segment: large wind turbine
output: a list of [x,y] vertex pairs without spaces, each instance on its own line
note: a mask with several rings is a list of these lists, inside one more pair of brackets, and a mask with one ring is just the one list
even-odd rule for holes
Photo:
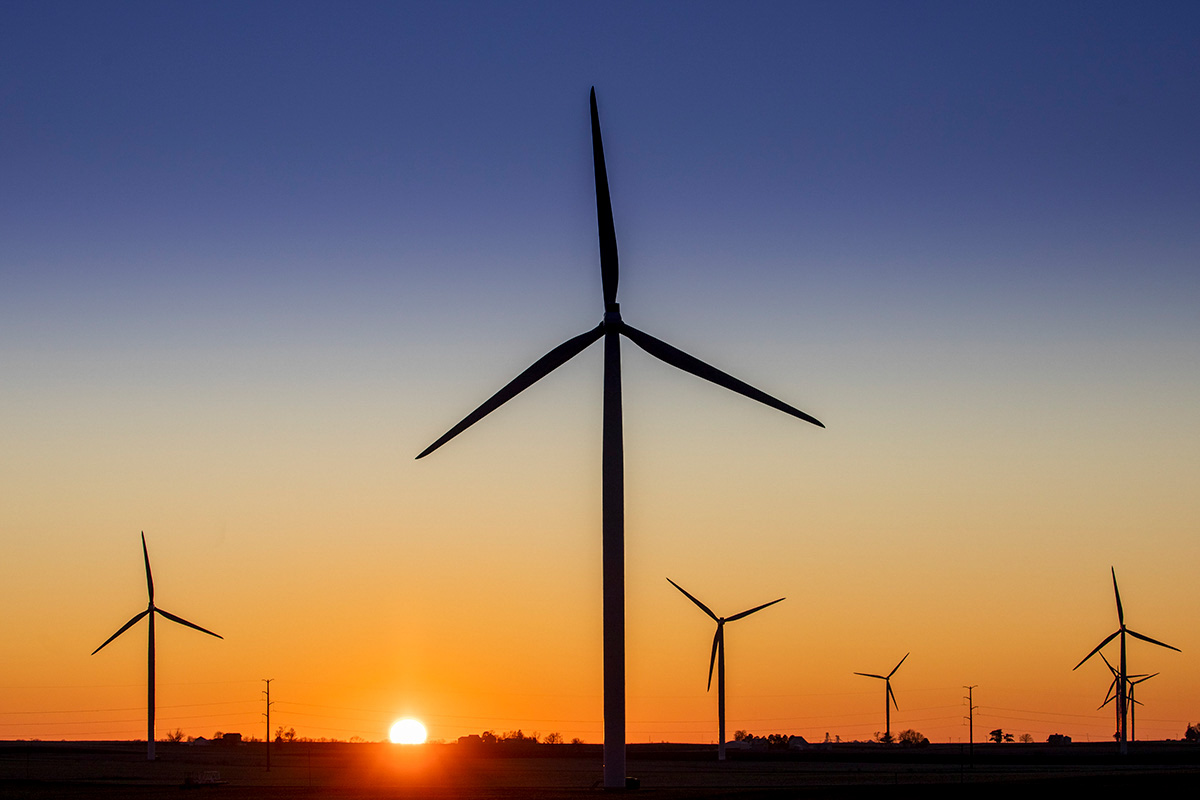
[[862,676],[876,678],[885,681],[885,699],[886,741],[890,743],[892,741],[890,733],[890,714],[891,706],[895,705],[898,711],[898,705],[896,701],[890,685],[890,679],[895,673],[910,653],[907,653],[886,676],[882,675],[857,672],[853,673]]
[[625,725],[623,436],[622,429],[620,336],[624,335],[642,349],[670,365],[824,428],[817,419],[623,322],[617,300],[618,276],[618,252],[594,88],[591,92],[591,122],[598,219],[600,264],[605,308],[603,321],[593,329],[569,339],[543,356],[416,457],[426,456],[603,337],[604,341],[602,476],[602,507],[604,726],[604,787],[610,789],[625,788]]
[[1118,630],[1107,637],[1076,665],[1073,670],[1077,669],[1116,637],[1120,636],[1119,684],[1123,690],[1116,692],[1119,750],[1122,755],[1127,754],[1127,731],[1128,709],[1124,688],[1129,678],[1127,667],[1126,642],[1126,634],[1133,637],[1161,647],[1182,652],[1177,648],[1126,628],[1123,609],[1115,576],[1115,568],[1110,567],[1116,601],[1119,625]]
[[719,720],[718,759],[724,761],[726,756],[725,725],[725,671],[724,648],[724,627],[727,622],[735,621],[782,601],[787,598],[781,598],[728,617],[718,617],[704,604],[673,581],[668,578],[668,581],[717,623],[710,659],[710,666],[707,690],[711,689],[714,661],[717,665],[718,681],[718,712]]
[[94,655],[144,617],[148,617],[148,706],[147,735],[148,743],[147,756],[148,760],[155,760],[155,624],[154,615],[158,614],[169,620],[221,639],[222,636],[156,607],[154,601],[154,587],[145,539],[143,531],[142,541],[148,596],[148,605],[147,609],[135,615],[92,653]]

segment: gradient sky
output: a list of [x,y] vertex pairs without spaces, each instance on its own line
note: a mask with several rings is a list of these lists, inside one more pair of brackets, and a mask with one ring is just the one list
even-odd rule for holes
[[427,460],[413,456],[544,352],[602,317],[587,97],[597,87],[622,268],[620,300],[627,321],[823,419],[822,431],[687,376],[625,346],[629,740],[714,741],[717,699],[704,691],[712,624],[663,579],[669,576],[724,615],[786,595],[786,602],[728,627],[729,729],[867,738],[883,727],[881,686],[851,673],[885,671],[911,650],[895,681],[894,731],[912,726],[937,741],[966,739],[962,684],[978,684],[976,729],[1105,740],[1113,729],[1102,662],[1070,668],[1117,625],[1109,569],[1115,566],[1130,627],[1184,650],[1130,644],[1131,672],[1162,672],[1139,690],[1138,737],[1179,737],[1200,715],[1200,625],[1189,590],[1200,567],[1200,50],[1200,7],[1193,3],[191,3],[4,3],[0,8],[0,466],[0,738],[135,738],[144,735],[144,626],[91,657],[90,652],[145,603],[138,531],[146,531],[160,607],[225,635],[225,641],[159,625],[159,732],[262,734],[260,678],[273,678],[273,720],[313,737],[381,739],[399,715],[423,718],[435,738],[517,728],[600,741],[600,349],[596,346]]

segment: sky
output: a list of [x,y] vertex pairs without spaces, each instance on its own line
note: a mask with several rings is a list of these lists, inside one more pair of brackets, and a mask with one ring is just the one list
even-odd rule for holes
[[824,431],[701,381],[624,346],[628,741],[716,741],[716,697],[705,690],[712,623],[665,580],[669,577],[724,616],[784,596],[787,600],[727,628],[728,730],[864,739],[883,729],[882,686],[852,673],[897,671],[892,731],[914,728],[935,741],[966,740],[964,685],[974,685],[976,739],[990,729],[1102,742],[1113,734],[1112,707],[1097,711],[1111,678],[1099,659],[1071,668],[1117,626],[1110,569],[1116,570],[1129,627],[1183,651],[1130,643],[1130,672],[1162,674],[1139,687],[1138,738],[1177,738],[1200,717],[1200,622],[1187,593],[1200,566],[1200,224],[1200,8],[1191,3],[265,3],[7,2],[0,6],[0,405],[0,739],[134,739],[145,735],[145,623],[88,655],[146,603],[139,533],[145,531],[160,607],[223,635],[223,641],[159,621],[157,732],[264,734],[262,679],[272,677],[272,720],[309,737],[381,739],[397,717],[421,718],[434,738],[519,729],[601,741],[600,347],[593,347],[431,456],[413,457],[544,352],[602,319],[587,92],[596,87],[622,268],[619,298],[626,321],[822,419]]

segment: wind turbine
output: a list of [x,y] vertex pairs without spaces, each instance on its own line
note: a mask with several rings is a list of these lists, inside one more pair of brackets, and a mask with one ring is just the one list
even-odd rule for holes
[[148,604],[147,609],[137,614],[92,652],[93,656],[144,617],[148,617],[149,630],[148,635],[148,716],[147,724],[148,740],[147,758],[151,761],[155,759],[155,638],[154,615],[158,614],[169,620],[221,639],[221,636],[155,606],[154,599],[154,589],[148,553],[143,532],[142,541],[148,596]]
[[602,508],[604,727],[604,787],[610,789],[625,788],[625,750],[624,555],[624,489],[620,341],[622,335],[653,356],[670,365],[823,428],[819,420],[623,322],[617,300],[618,276],[618,253],[594,87],[590,95],[592,140],[597,206],[600,262],[605,311],[601,324],[570,339],[548,352],[416,457],[423,458],[603,337],[604,341],[603,426],[602,453]]
[[[1142,704],[1135,697],[1135,686],[1160,674],[1156,672],[1152,674],[1126,675],[1127,698],[1130,720],[1130,741],[1136,741],[1135,730],[1136,706]],[[1100,709],[1117,699],[1115,690],[1119,679],[1119,671],[1108,662],[1101,652],[1101,657],[1113,675],[1113,680],[1106,694],[1105,701],[1101,704]],[[1119,717],[1118,719],[1118,731],[1119,729]]]
[[1136,741],[1136,705],[1142,704],[1135,699],[1135,688],[1137,684],[1144,682],[1161,673],[1154,673],[1148,675],[1140,676],[1137,680],[1132,679],[1128,681],[1128,697],[1130,721],[1130,741]]
[[895,673],[910,653],[907,653],[894,668],[886,676],[882,675],[856,672],[854,674],[866,677],[876,678],[885,681],[885,714],[886,724],[885,737],[887,742],[891,743],[890,726],[890,715],[891,705],[895,705],[898,711],[898,705],[896,701],[890,685],[890,679]]
[[1161,647],[1182,652],[1177,648],[1126,628],[1123,609],[1115,576],[1115,568],[1110,567],[1116,601],[1119,625],[1118,630],[1107,637],[1076,665],[1073,670],[1077,669],[1116,637],[1120,636],[1119,684],[1123,689],[1116,693],[1116,711],[1118,719],[1118,728],[1119,752],[1123,755],[1127,754],[1127,727],[1128,711],[1124,687],[1129,679],[1127,664],[1126,634],[1133,637]]
[[717,623],[710,659],[710,666],[707,690],[711,689],[714,661],[717,665],[718,679],[718,710],[719,722],[718,759],[724,761],[726,756],[725,727],[725,671],[724,648],[724,627],[726,623],[741,619],[786,599],[780,598],[728,617],[718,617],[704,604],[673,581],[667,578],[670,583],[688,598]]

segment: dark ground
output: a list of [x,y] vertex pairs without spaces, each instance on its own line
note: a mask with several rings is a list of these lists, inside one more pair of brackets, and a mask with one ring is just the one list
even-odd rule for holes
[[[144,744],[125,742],[0,742],[0,798],[178,798],[187,778],[218,771],[223,784],[196,788],[195,793],[224,800],[294,798],[456,800],[463,797],[487,800],[580,798],[600,794],[601,748],[597,745],[544,745],[469,749],[458,745],[399,746],[384,744],[300,743],[271,745],[272,770],[265,771],[265,744],[191,746],[184,744],[158,744],[158,761],[146,762]],[[724,763],[718,763],[712,745],[630,745],[628,771],[642,782],[637,798],[775,798],[930,797],[1013,798],[1017,792],[1086,792],[1091,796],[1160,796],[1179,790],[1193,795],[1200,787],[1200,746],[1176,742],[1137,743],[1123,760],[1109,744],[1040,745],[1032,744],[976,745],[972,767],[964,745],[940,745],[918,748],[842,745],[802,752],[736,752]]]

